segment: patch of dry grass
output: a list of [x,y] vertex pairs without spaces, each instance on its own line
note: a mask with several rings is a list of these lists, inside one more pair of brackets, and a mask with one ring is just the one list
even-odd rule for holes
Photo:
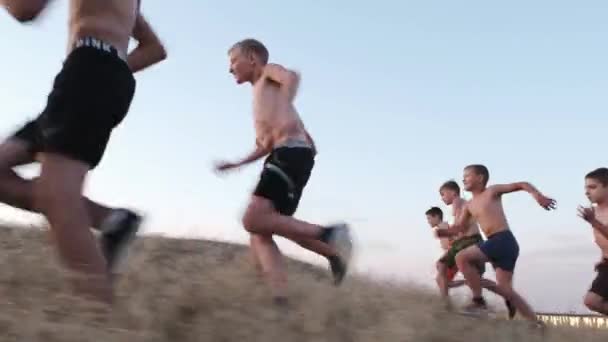
[[215,242],[182,240],[147,237],[138,240],[129,260],[129,266],[118,285],[118,302],[111,316],[103,314],[91,304],[70,296],[64,277],[58,269],[55,254],[44,233],[36,230],[0,229],[0,299],[0,341],[56,342],[80,341],[153,342],[178,341],[272,341],[417,341],[493,341],[606,341],[608,333],[595,331],[549,328],[544,337],[528,328],[524,322],[495,320],[481,321],[446,313],[441,308],[436,295],[421,289],[373,282],[362,277],[348,279],[341,288],[334,288],[324,270],[296,261],[289,261],[292,307],[289,312],[279,312],[271,306],[266,288],[257,277],[249,262],[247,250],[241,246]]

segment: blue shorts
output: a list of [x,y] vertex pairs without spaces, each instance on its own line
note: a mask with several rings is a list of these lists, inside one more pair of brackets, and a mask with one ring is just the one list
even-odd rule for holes
[[510,230],[506,230],[492,235],[485,241],[479,243],[478,246],[482,252],[489,260],[495,269],[499,268],[505,271],[513,272],[519,255],[519,246],[517,240]]

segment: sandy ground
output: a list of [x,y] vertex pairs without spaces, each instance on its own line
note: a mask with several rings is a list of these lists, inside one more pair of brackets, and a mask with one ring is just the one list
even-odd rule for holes
[[129,263],[117,285],[118,300],[110,315],[90,303],[71,296],[64,275],[58,267],[55,253],[44,231],[0,228],[0,295],[0,341],[63,341],[147,341],[218,341],[316,341],[447,341],[493,342],[510,341],[607,341],[608,332],[548,327],[544,334],[532,329],[523,321],[478,320],[444,312],[434,291],[394,284],[373,282],[362,277],[351,276],[339,289],[331,286],[328,271],[293,260],[289,262],[291,306],[288,311],[279,311],[271,305],[268,292],[249,262],[247,249],[241,246],[209,241],[178,240],[152,237],[139,238],[129,258]]

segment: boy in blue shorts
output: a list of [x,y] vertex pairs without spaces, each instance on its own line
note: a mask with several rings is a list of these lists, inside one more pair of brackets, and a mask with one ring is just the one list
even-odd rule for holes
[[444,236],[457,234],[467,228],[466,223],[470,218],[474,218],[488,239],[478,244],[470,246],[459,252],[456,258],[457,265],[464,277],[473,294],[473,303],[467,307],[467,311],[474,311],[486,309],[486,304],[482,295],[481,276],[476,266],[482,263],[490,262],[495,269],[497,284],[497,293],[510,301],[525,318],[541,325],[529,304],[513,289],[512,282],[513,274],[519,254],[519,245],[508,224],[502,204],[502,195],[517,191],[525,191],[531,194],[538,203],[546,210],[555,209],[556,202],[552,199],[545,196],[533,186],[526,182],[521,182],[488,186],[489,172],[485,166],[477,164],[465,167],[463,183],[465,190],[472,192],[473,198],[467,202],[454,225],[448,229],[440,232]]

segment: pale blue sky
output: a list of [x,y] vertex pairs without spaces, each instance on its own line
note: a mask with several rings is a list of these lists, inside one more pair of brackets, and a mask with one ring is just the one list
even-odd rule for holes
[[[270,50],[271,60],[301,71],[303,84],[296,103],[321,152],[297,217],[321,223],[344,219],[352,224],[360,245],[357,267],[362,271],[433,285],[433,262],[440,252],[425,223],[424,210],[440,202],[436,188],[447,178],[461,179],[463,165],[482,162],[490,168],[492,182],[529,181],[558,200],[558,211],[546,213],[525,193],[505,197],[506,211],[522,249],[516,284],[539,310],[581,310],[580,301],[594,275],[591,269],[599,254],[588,227],[575,214],[576,205],[583,202],[583,175],[591,169],[607,165],[605,146],[608,106],[605,100],[608,89],[606,1],[512,1],[499,4],[485,1],[406,1],[354,3],[347,1],[285,3],[277,0],[220,2],[182,1],[177,4],[148,0],[143,2],[143,10],[168,48],[168,60],[137,75],[138,87],[130,114],[115,133],[100,167],[91,175],[86,194],[113,205],[127,205],[147,212],[147,231],[176,235],[193,235],[244,242],[246,238],[238,219],[259,172],[260,163],[222,179],[211,171],[213,160],[239,158],[253,147],[250,86],[237,86],[228,72],[227,48],[237,40],[250,36],[262,40]],[[64,1],[54,4],[39,23],[22,27],[2,12],[0,19],[3,51],[0,131],[4,137],[41,109],[65,54],[67,9]],[[280,243],[292,254],[320,263],[318,259],[284,242]]]

